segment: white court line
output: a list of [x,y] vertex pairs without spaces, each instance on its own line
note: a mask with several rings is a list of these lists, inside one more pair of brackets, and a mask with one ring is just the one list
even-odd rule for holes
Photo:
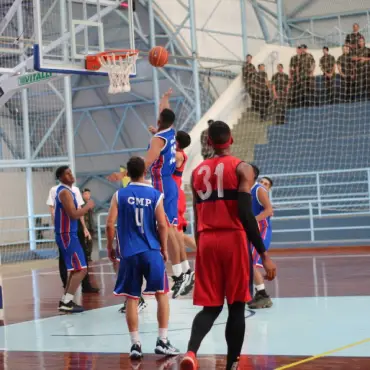
[[[291,260],[308,259],[312,259],[314,258],[318,259],[323,258],[321,259],[342,258],[354,258],[358,257],[363,258],[370,258],[370,254],[357,254],[359,255],[353,254],[336,255],[329,255],[303,256],[273,256],[272,260]],[[33,276],[30,274],[26,274],[28,275],[23,275],[7,277],[3,277],[2,280],[10,280],[24,278]],[[48,272],[41,272],[37,275],[55,275],[59,274],[59,271],[56,270]],[[89,274],[102,275],[114,275],[114,272],[89,272]],[[101,264],[95,265],[93,267],[107,266],[112,264],[110,263]]]

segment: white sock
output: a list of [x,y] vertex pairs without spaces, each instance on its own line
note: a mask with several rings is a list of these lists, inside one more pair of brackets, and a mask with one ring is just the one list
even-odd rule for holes
[[190,266],[188,260],[184,260],[186,261],[181,262],[182,271],[183,273],[187,273],[190,269]]
[[183,270],[182,272],[182,266],[180,262],[179,264],[173,265],[172,266],[173,274],[177,277],[178,277],[182,274]]
[[137,343],[140,342],[139,337],[139,332],[137,331],[133,332],[130,332],[130,336],[131,342],[132,345]]
[[166,328],[159,328],[158,332],[158,336],[160,340],[161,340],[165,343],[167,343],[168,331],[168,329]]
[[70,302],[71,301],[73,301],[74,295],[67,293],[64,295],[63,302],[63,303],[67,303],[66,304]]
[[257,285],[255,286],[257,291],[260,291],[265,289],[265,285],[263,284],[259,284],[261,285]]

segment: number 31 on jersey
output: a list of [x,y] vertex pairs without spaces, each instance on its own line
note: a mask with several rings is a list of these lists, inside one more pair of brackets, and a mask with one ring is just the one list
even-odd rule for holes
[[199,197],[203,200],[207,200],[212,194],[212,185],[210,181],[212,176],[217,176],[217,194],[218,198],[223,198],[224,196],[223,180],[224,168],[224,163],[219,163],[216,167],[213,175],[211,172],[211,168],[207,165],[200,167],[198,171],[198,175],[204,174],[203,181],[207,191],[203,192],[198,190],[197,193]]

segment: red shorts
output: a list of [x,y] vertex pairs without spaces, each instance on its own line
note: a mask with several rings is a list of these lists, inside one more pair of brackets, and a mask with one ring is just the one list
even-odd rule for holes
[[252,299],[253,285],[253,268],[250,251],[249,252],[245,231],[239,230],[233,230],[227,231],[223,230],[221,231],[211,231],[201,232],[199,236],[199,247],[197,250],[195,276],[195,285],[193,297],[194,305],[205,306],[222,306],[226,297],[228,305],[237,302],[247,302]]
[[179,231],[183,231],[184,227],[188,226],[187,225],[187,221],[185,217],[186,209],[186,196],[183,190],[181,189],[179,189],[178,208],[178,229]]

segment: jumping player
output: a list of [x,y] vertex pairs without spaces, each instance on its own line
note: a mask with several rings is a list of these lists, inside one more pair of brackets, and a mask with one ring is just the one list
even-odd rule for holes
[[[266,250],[269,250],[272,236],[272,231],[270,219],[273,214],[273,209],[268,195],[273,183],[271,179],[264,176],[258,184],[257,180],[260,172],[257,166],[251,164],[254,171],[255,184],[254,185],[251,192],[252,196],[252,209],[258,223],[261,236],[265,246]],[[248,303],[248,307],[252,309],[269,308],[274,304],[266,291],[263,277],[259,270],[262,266],[262,261],[256,249],[252,246],[252,252],[254,275],[254,282],[256,290],[256,293],[252,301]]]
[[209,142],[215,150],[215,156],[202,162],[193,172],[191,181],[194,207],[197,248],[196,265],[196,276],[194,292],[194,305],[203,306],[203,310],[198,313],[193,321],[192,330],[187,353],[181,362],[181,370],[197,370],[197,363],[196,354],[203,339],[212,327],[214,322],[222,311],[226,296],[229,312],[226,328],[226,338],[228,349],[226,370],[237,369],[245,333],[245,319],[244,315],[245,303],[251,299],[251,289],[253,268],[247,240],[252,241],[261,256],[263,265],[266,271],[268,280],[273,280],[276,275],[276,267],[267,254],[264,247],[252,209],[252,200],[250,192],[254,182],[253,168],[239,159],[230,155],[230,146],[233,142],[229,126],[225,122],[217,121],[209,126]]
[[77,289],[87,273],[87,265],[84,252],[78,238],[77,232],[78,230],[78,219],[95,206],[93,201],[89,200],[84,207],[79,208],[75,194],[72,190],[72,186],[75,181],[73,174],[68,166],[60,166],[56,172],[56,178],[61,182],[57,189],[55,200],[55,211],[54,222],[56,242],[63,257],[69,274],[64,294],[59,304],[59,311],[75,313],[84,311],[82,307],[78,305],[73,301],[75,293]]
[[[172,93],[171,89],[162,97],[158,124],[158,128],[152,139],[147,153],[145,159],[146,170],[150,170],[153,187],[164,194],[164,208],[169,226],[169,253],[173,271],[173,278],[174,284],[173,289],[173,298],[177,298],[186,288],[191,282],[188,278],[189,276],[183,272],[181,262],[181,247],[178,240],[177,230],[178,204],[178,191],[177,186],[172,177],[176,167],[176,142],[174,126],[175,120],[175,115],[173,111],[169,109],[169,98]],[[109,178],[112,181],[120,181],[125,176],[125,172],[113,173]]]
[[157,315],[159,328],[155,351],[156,354],[167,355],[176,355],[180,352],[171,345],[167,338],[169,314],[169,301],[168,296],[169,288],[165,265],[167,258],[167,246],[168,228],[163,203],[163,195],[144,180],[145,170],[145,161],[139,157],[132,157],[127,164],[127,170],[132,182],[125,188],[120,189],[112,198],[111,204],[107,220],[106,232],[107,236],[107,250],[111,260],[115,262],[116,254],[113,245],[115,234],[115,225],[117,220],[117,240],[121,257],[119,271],[114,291],[115,295],[127,296],[126,319],[132,343],[130,354],[131,359],[140,359],[142,355],[141,343],[138,332],[138,304],[142,291],[143,277],[146,281],[146,289],[142,294],[155,295],[158,305],[158,311]]

